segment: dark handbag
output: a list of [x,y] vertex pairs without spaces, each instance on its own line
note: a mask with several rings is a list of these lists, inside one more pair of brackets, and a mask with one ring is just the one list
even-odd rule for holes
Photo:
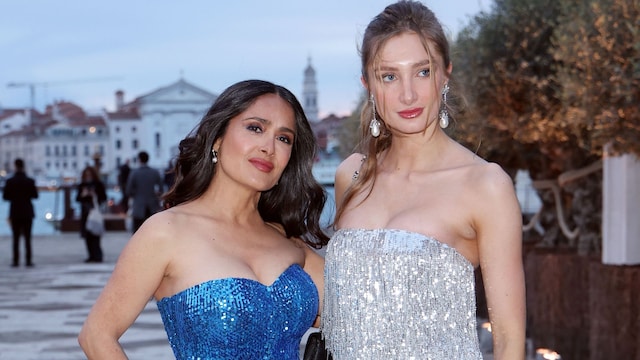
[[326,349],[324,340],[321,332],[312,332],[308,337],[303,357],[303,360],[331,360],[332,358]]

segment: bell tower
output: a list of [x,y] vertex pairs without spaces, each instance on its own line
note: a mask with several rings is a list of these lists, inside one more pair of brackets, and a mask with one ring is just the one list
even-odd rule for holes
[[316,79],[315,75],[315,71],[311,64],[311,56],[308,60],[308,65],[304,71],[303,94],[303,106],[305,114],[310,122],[318,122],[318,108],[317,99],[318,95]]

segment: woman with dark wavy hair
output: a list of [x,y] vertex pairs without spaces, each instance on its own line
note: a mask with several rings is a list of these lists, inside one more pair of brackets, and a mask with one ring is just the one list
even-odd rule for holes
[[135,233],[121,254],[111,278],[90,313],[79,336],[79,342],[89,358],[125,359],[125,355],[118,339],[140,314],[150,297],[156,299],[176,359],[212,358],[219,359],[299,359],[299,342],[309,326],[317,325],[323,290],[323,259],[310,248],[326,245],[328,239],[320,227],[320,215],[326,199],[324,191],[314,178],[311,171],[316,149],[315,138],[301,106],[293,94],[283,87],[262,80],[248,80],[231,85],[216,100],[193,133],[180,143],[180,152],[175,165],[176,183],[164,197],[168,209],[154,215]]

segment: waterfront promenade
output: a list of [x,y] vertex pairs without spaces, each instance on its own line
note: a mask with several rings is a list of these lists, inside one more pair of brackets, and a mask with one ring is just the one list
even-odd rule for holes
[[[64,360],[87,359],[76,342],[77,335],[93,303],[110,275],[118,255],[130,236],[129,232],[109,232],[104,235],[102,242],[106,262],[99,264],[85,264],[86,252],[84,241],[76,232],[33,237],[34,267],[10,267],[11,240],[9,236],[0,236],[0,359],[43,360]],[[155,302],[151,300],[136,322],[120,339],[130,359],[173,359]]]
[[[78,360],[86,358],[77,343],[77,335],[92,305],[110,275],[119,254],[131,235],[127,232],[108,232],[103,236],[104,264],[85,264],[86,252],[84,241],[74,232],[33,237],[34,267],[28,268],[22,265],[17,268],[10,267],[11,240],[9,236],[0,236],[0,359],[41,360]],[[174,359],[154,300],[151,300],[134,324],[121,338],[121,342],[131,360],[155,360]]]

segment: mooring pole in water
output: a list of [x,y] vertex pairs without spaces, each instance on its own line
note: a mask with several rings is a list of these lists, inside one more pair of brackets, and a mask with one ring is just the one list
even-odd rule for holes
[[67,220],[72,220],[74,217],[74,210],[72,206],[71,205],[71,187],[67,185],[62,186],[64,193],[64,219]]

